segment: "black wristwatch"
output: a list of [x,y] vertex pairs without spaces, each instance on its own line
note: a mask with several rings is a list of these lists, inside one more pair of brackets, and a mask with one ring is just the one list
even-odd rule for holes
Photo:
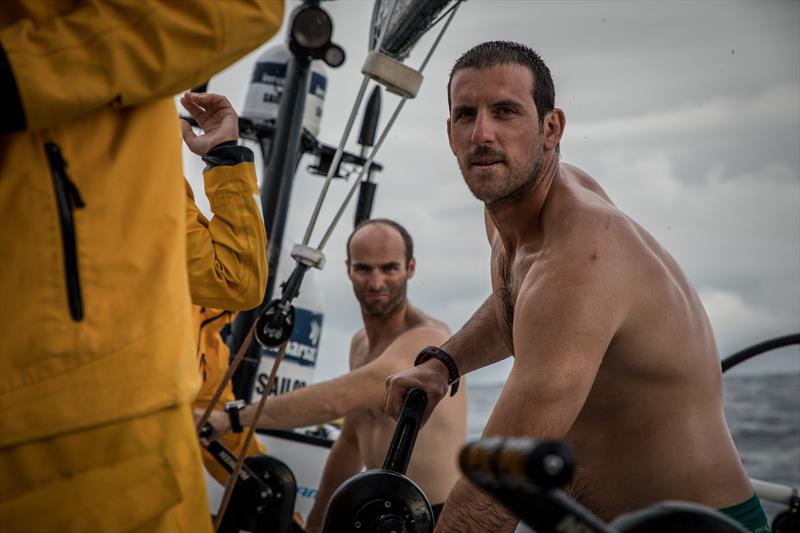
[[239,413],[246,405],[245,401],[241,399],[224,403],[224,410],[228,413],[231,431],[234,433],[240,433],[244,430],[241,422]]
[[433,358],[437,359],[445,365],[448,371],[448,385],[452,385],[450,395],[452,397],[457,392],[459,383],[460,375],[456,362],[449,354],[439,347],[433,346],[427,346],[420,351],[414,362],[415,367]]

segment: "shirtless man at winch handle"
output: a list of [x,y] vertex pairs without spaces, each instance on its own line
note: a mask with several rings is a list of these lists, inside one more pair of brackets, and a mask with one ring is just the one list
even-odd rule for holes
[[[344,416],[344,423],[327,459],[316,499],[307,521],[307,531],[314,532],[321,530],[328,502],[339,485],[362,470],[382,467],[396,426],[395,422],[382,412],[385,379],[390,375],[412,366],[417,352],[426,345],[442,343],[452,334],[446,325],[424,313],[408,301],[406,294],[408,280],[414,276],[416,265],[411,237],[402,226],[388,219],[372,219],[361,223],[352,233],[347,244],[347,267],[354,294],[360,305],[364,327],[352,337],[349,358],[350,372],[334,379],[310,385],[270,399],[256,424],[259,428],[286,429],[324,423]],[[441,403],[434,417],[418,435],[406,476],[418,484],[433,505],[436,516],[459,475],[455,457],[466,438],[466,389]],[[209,420],[214,430],[210,438],[215,438],[231,429],[231,417],[238,418],[239,427],[254,424],[255,405],[249,405],[240,411],[214,412]]]
[[[484,204],[487,235],[492,251],[492,294],[464,327],[442,346],[457,367],[456,372],[434,359],[387,379],[385,411],[396,418],[407,390],[416,386],[428,392],[428,417],[454,378],[514,354],[514,365],[483,434],[564,439],[574,452],[578,468],[566,492],[605,520],[666,499],[691,501],[719,509],[750,506],[763,515],[728,430],[723,412],[720,362],[711,325],[698,296],[674,259],[639,225],[619,210],[591,176],[559,160],[559,144],[565,129],[565,113],[556,107],[550,72],[535,52],[517,43],[495,42],[478,45],[455,62],[448,89],[450,114],[446,124],[450,145],[469,189]],[[462,478],[449,495],[436,531],[512,531],[517,521],[507,511]],[[751,531],[767,531],[765,518]]]

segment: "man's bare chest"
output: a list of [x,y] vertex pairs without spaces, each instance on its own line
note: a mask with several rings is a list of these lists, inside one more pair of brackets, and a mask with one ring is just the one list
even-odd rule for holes
[[[393,341],[395,338],[387,339],[372,346],[365,340],[354,347],[350,358],[350,370],[354,371],[370,363],[380,356]],[[352,414],[350,417],[353,420],[362,421],[368,424],[372,424],[377,420],[384,416],[381,410],[381,406],[377,406],[367,408]]]
[[377,468],[381,466],[390,440],[394,430],[394,420],[382,412],[379,407],[370,407],[347,415],[348,421],[352,426],[355,432],[359,451],[362,459],[368,468]]
[[513,334],[516,303],[521,289],[534,263],[535,258],[531,255],[509,258],[501,244],[496,243],[492,250],[492,288],[496,315],[503,339],[509,349],[513,354]]

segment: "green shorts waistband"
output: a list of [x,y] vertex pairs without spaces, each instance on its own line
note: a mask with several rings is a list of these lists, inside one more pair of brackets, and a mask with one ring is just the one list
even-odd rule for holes
[[732,506],[719,509],[720,512],[743,525],[746,529],[752,533],[770,533],[771,531],[768,521],[757,495],[753,494],[751,498],[739,504]]

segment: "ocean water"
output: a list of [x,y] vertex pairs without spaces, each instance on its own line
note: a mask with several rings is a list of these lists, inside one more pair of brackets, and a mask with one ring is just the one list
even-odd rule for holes
[[[800,373],[783,375],[749,376],[730,376],[724,378],[725,410],[728,424],[746,470],[751,478],[788,485],[796,488],[800,488]],[[767,514],[770,520],[782,509],[779,505],[763,502]]]
[[[728,375],[724,377],[724,399],[727,421],[745,468],[750,477],[765,481],[800,487],[800,373],[755,376]],[[468,399],[468,433],[470,439],[479,438],[485,424],[502,389],[502,385],[470,385]],[[764,502],[765,510],[770,520],[782,509],[779,505]]]

